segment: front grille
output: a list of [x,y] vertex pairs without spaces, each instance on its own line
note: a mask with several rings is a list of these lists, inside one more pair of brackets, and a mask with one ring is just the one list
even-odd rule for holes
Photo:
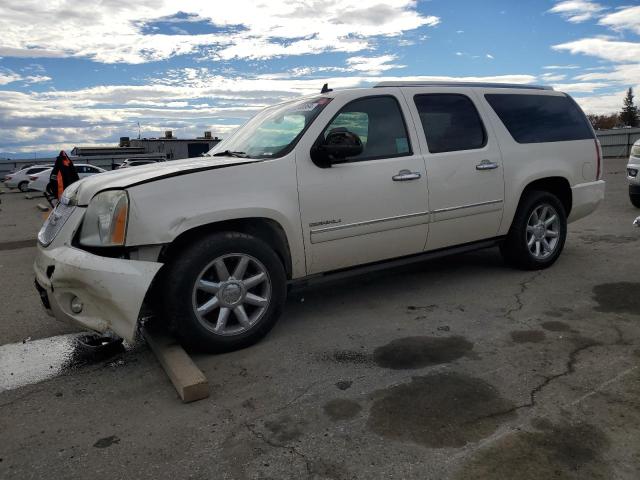
[[38,234],[38,240],[41,245],[46,247],[53,241],[71,215],[76,207],[63,204],[60,202],[48,217]]

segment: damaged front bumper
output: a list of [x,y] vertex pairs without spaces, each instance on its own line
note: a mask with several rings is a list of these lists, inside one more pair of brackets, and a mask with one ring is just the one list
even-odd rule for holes
[[131,342],[134,338],[143,301],[152,281],[163,264],[154,262],[120,259],[99,256],[65,244],[45,248],[39,246],[34,266],[37,288],[45,308],[59,320],[67,321],[98,332],[111,331]]

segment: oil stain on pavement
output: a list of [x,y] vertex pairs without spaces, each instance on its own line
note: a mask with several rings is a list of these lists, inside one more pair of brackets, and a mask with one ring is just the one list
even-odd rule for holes
[[355,401],[347,399],[333,399],[324,404],[323,409],[325,413],[331,420],[335,421],[348,420],[354,418],[361,411],[362,407]]
[[376,348],[373,355],[373,359],[378,366],[394,370],[417,369],[433,365],[448,363],[469,354],[473,348],[473,344],[461,336],[441,337],[415,336],[397,339],[383,346]]
[[599,305],[594,309],[599,312],[610,313],[624,313],[640,315],[640,283],[626,282],[618,282],[596,285],[593,289],[593,298]]
[[549,331],[558,332],[567,332],[571,331],[571,327],[567,324],[563,322],[559,321],[546,321],[541,324],[542,328]]
[[114,444],[119,444],[120,440],[117,436],[112,436],[107,437],[99,439],[92,445],[96,448],[106,448]]
[[513,403],[501,397],[495,387],[480,379],[457,373],[438,373],[425,376],[413,377],[410,383],[396,385],[373,393],[374,399],[367,424],[371,431],[387,439],[410,442],[432,448],[461,447],[470,442],[475,442],[492,434],[502,424],[515,416]]
[[502,437],[490,447],[479,451],[457,474],[456,479],[497,480],[510,480],[516,477],[520,480],[549,479],[559,480],[578,479],[612,479],[612,473],[602,458],[602,453],[608,448],[609,442],[604,433],[592,425],[585,423],[555,425],[546,421],[536,422],[535,428],[539,431],[521,431]]

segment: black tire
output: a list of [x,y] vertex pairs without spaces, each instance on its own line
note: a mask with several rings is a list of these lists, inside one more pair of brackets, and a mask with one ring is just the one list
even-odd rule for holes
[[[544,191],[530,191],[522,198],[507,236],[500,246],[500,250],[504,259],[507,264],[516,268],[527,270],[536,270],[550,267],[557,259],[561,253],[566,239],[567,231],[566,213],[563,205],[555,195]],[[527,245],[527,224],[534,211],[545,205],[550,205],[556,212],[559,220],[557,242],[552,252],[545,258],[537,258]]]
[[[211,352],[225,352],[244,348],[257,342],[269,332],[280,316],[286,299],[286,274],[282,262],[276,253],[264,241],[250,235],[234,232],[223,232],[209,235],[191,244],[177,255],[168,266],[164,276],[163,301],[166,320],[170,327],[187,346],[197,350]],[[261,317],[249,328],[241,333],[224,335],[214,333],[211,329],[205,326],[194,310],[194,287],[204,269],[216,259],[231,254],[244,254],[258,260],[265,269],[270,283],[270,296],[269,303]]]
[[24,181],[19,183],[18,188],[20,191],[24,193],[28,192],[28,182],[26,181]]
[[640,208],[640,194],[632,194],[630,193],[629,195],[631,203],[637,208]]

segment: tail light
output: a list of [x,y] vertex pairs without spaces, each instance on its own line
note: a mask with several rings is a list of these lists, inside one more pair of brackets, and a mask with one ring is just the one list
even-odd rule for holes
[[38,177],[36,176],[29,176],[29,180],[32,181],[36,181]]
[[595,142],[596,156],[597,165],[596,172],[596,180],[600,180],[601,179],[602,171],[602,165],[601,150],[600,143],[598,139],[595,139],[594,142]]

